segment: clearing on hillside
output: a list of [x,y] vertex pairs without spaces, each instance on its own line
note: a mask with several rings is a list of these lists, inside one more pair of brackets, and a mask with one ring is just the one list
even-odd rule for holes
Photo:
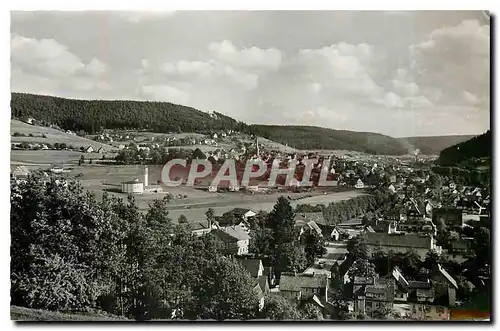
[[[96,151],[100,148],[107,152],[111,151],[113,147],[109,145],[98,142],[74,135],[69,134],[52,128],[32,125],[16,120],[11,120],[11,135],[18,133],[25,136],[11,136],[11,143],[18,143],[22,142],[46,144],[64,143],[69,146],[73,146],[76,148],[84,147],[85,148],[92,146]],[[29,136],[32,133],[33,137]],[[46,138],[42,137],[44,134]]]

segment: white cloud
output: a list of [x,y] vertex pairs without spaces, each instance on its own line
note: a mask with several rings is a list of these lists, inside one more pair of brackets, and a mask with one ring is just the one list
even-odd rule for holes
[[69,76],[85,67],[79,57],[68,51],[66,47],[60,44],[56,41],[52,39],[43,39],[39,40],[15,35],[11,39],[11,57],[13,64],[24,68],[36,71],[41,71],[47,74],[55,76]]
[[480,101],[479,100],[476,95],[473,94],[466,91],[463,92],[463,97],[465,101],[471,104],[476,104]]
[[189,94],[181,90],[171,86],[167,85],[147,85],[141,87],[141,93],[148,98],[153,99],[157,101],[164,101],[179,104],[186,104],[189,100]]
[[309,85],[309,89],[312,93],[316,94],[321,92],[323,88],[321,84],[319,83],[312,83],[310,84]]
[[392,86],[395,91],[400,94],[406,96],[415,96],[419,94],[420,90],[418,86],[415,82],[406,82],[395,79],[392,82]]
[[404,106],[404,105],[403,101],[400,96],[393,92],[387,92],[384,98],[385,105],[390,108],[400,108]]
[[94,57],[92,59],[89,64],[85,66],[84,71],[88,74],[92,76],[98,76],[103,74],[107,72],[108,70],[108,66],[104,63],[98,59]]
[[177,12],[173,11],[121,11],[117,13],[118,17],[119,17],[131,23],[139,23],[146,20],[151,20],[171,17]]
[[67,47],[52,39],[42,39],[28,38],[14,34],[11,38],[11,56],[12,74],[11,85],[13,90],[35,93],[53,94],[62,93],[61,96],[76,97],[81,91],[84,95],[111,90],[106,74],[109,73],[110,68],[107,64],[94,57],[86,64],[76,55],[69,51]]
[[201,83],[216,84],[222,84],[226,78],[232,82],[236,83],[245,89],[250,90],[256,88],[258,84],[258,75],[233,68],[234,67],[213,61],[208,62],[196,61],[186,61],[182,60],[173,63],[169,62],[165,63],[160,66],[160,70],[169,76],[182,80],[197,80]]
[[167,74],[171,74],[188,75],[192,74],[197,75],[207,75],[211,73],[215,69],[213,64],[207,62],[197,61],[186,61],[182,60],[174,63],[165,63],[160,66],[160,69]]
[[427,97],[420,95],[421,96],[409,97],[405,98],[404,101],[408,108],[429,108],[434,106],[433,104]]
[[83,73],[92,76],[99,76],[106,72],[110,68],[106,64],[94,57],[88,64],[84,64],[82,60],[76,55],[70,52],[67,47],[59,43],[53,39],[41,39],[27,38],[17,35],[13,35],[11,39],[11,59],[13,67],[22,68],[24,72],[27,70],[60,78],[69,77]]
[[309,77],[314,77],[325,89],[329,88],[340,94],[347,93],[367,97],[379,97],[382,92],[381,88],[373,79],[371,75],[370,69],[373,53],[372,47],[365,44],[353,45],[345,43],[341,43],[318,49],[301,49],[289,65],[294,69],[299,69],[305,80]]
[[279,68],[282,60],[282,56],[281,51],[275,48],[262,49],[257,47],[253,47],[239,50],[233,45],[231,41],[223,40],[224,41],[211,43],[209,46],[209,50],[213,53],[218,60],[228,63],[235,67],[271,70],[275,70]]
[[481,100],[489,100],[490,84],[489,80],[490,70],[490,25],[481,25],[477,20],[465,20],[458,25],[445,27],[432,31],[427,39],[419,43],[410,46],[411,55],[414,61],[413,75],[420,86],[440,88],[442,94],[441,103],[455,103],[459,100],[463,100],[463,90],[475,95]]

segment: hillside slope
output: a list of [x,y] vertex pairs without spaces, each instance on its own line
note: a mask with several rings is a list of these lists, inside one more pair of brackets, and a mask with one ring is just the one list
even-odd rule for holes
[[395,138],[376,133],[345,131],[347,130],[336,130],[310,126],[287,126],[265,125],[250,125],[248,129],[252,133],[283,144],[287,144],[295,148],[304,150],[311,149],[328,149],[347,150],[363,152],[373,154],[402,155],[408,152]]
[[421,154],[432,155],[437,155],[443,150],[449,147],[459,143],[470,139],[475,136],[469,135],[454,135],[450,136],[426,136],[412,137],[396,138],[404,147],[407,143],[412,149],[419,149]]
[[[64,143],[69,146],[71,145],[77,148],[83,147],[85,148],[91,146],[96,150],[100,148],[106,151],[110,151],[114,148],[109,145],[66,133],[52,128],[32,125],[16,120],[11,120],[11,134],[18,133],[25,136],[11,136],[11,143],[18,143],[23,142],[45,144]],[[43,139],[42,134],[47,137]]]
[[303,150],[348,150],[373,154],[402,155],[410,152],[414,149],[420,149],[422,154],[436,154],[447,147],[467,139],[467,136],[395,138],[377,133],[347,131],[308,126],[249,125],[219,113],[215,112],[211,114],[190,107],[164,102],[130,101],[120,100],[111,101],[99,100],[80,100],[21,93],[11,93],[11,102],[12,118],[17,119],[32,117],[43,122],[56,124],[62,128],[76,131],[83,130],[88,133],[98,132],[102,129],[123,129],[140,130],[164,133],[171,132],[185,132],[208,133],[215,130],[233,130],[253,134],[292,148]]
[[216,112],[210,114],[193,108],[166,102],[127,101],[117,100],[113,101],[97,100],[84,100],[68,99],[56,97],[21,93],[11,93],[11,109],[13,118],[18,119],[33,117],[38,120],[58,125],[62,128],[72,130],[83,130],[89,133],[99,132],[101,128],[114,129],[125,129],[146,130],[160,132],[201,132],[210,130],[227,129],[238,129],[242,124],[231,118]]
[[440,154],[438,161],[439,164],[443,166],[453,166],[468,162],[473,159],[486,158],[491,157],[492,139],[490,129],[486,133],[472,138],[468,140],[444,149]]

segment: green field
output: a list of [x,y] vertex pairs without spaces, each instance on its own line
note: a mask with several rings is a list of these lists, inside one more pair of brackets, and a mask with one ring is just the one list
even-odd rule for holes
[[[92,146],[97,152],[97,149],[101,148],[106,151],[110,151],[114,148],[112,146],[91,140],[77,136],[71,135],[61,131],[51,128],[31,125],[17,120],[11,120],[11,138],[11,143],[18,143],[23,142],[45,144],[64,143],[69,146],[71,145],[77,148],[83,147],[85,148]],[[12,136],[16,132],[26,135],[16,137]],[[46,135],[46,138],[41,137],[43,133]],[[34,136],[30,138],[29,133]]]
[[[78,161],[83,154],[86,160],[93,159],[101,159],[103,154],[93,153],[83,153],[74,151],[58,150],[11,150],[11,165],[44,166],[54,164],[58,164],[73,165],[78,164]],[[110,158],[115,155],[108,153],[105,157]]]

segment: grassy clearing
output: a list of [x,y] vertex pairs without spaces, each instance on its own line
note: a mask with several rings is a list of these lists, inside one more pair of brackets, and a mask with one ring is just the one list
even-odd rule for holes
[[[17,120],[11,120],[11,135],[17,132],[26,135],[17,137],[11,136],[11,143],[17,143],[24,142],[45,144],[64,143],[69,146],[71,145],[77,148],[91,146],[96,150],[102,147],[103,150],[110,151],[114,148],[112,146],[91,140],[77,136],[71,135],[61,131],[52,128],[30,125]],[[45,133],[46,138],[40,137]],[[29,133],[34,136],[30,138]]]
[[108,315],[104,313],[67,313],[52,311],[31,309],[29,308],[15,306],[11,306],[10,312],[11,320],[18,321],[90,321],[128,321],[126,318],[117,316]]
[[[103,154],[93,153],[84,153],[72,151],[58,150],[11,150],[11,164],[20,165],[34,165],[69,164],[76,165],[83,154],[86,160],[93,159],[101,159]],[[114,156],[111,154],[105,154],[108,159]]]

